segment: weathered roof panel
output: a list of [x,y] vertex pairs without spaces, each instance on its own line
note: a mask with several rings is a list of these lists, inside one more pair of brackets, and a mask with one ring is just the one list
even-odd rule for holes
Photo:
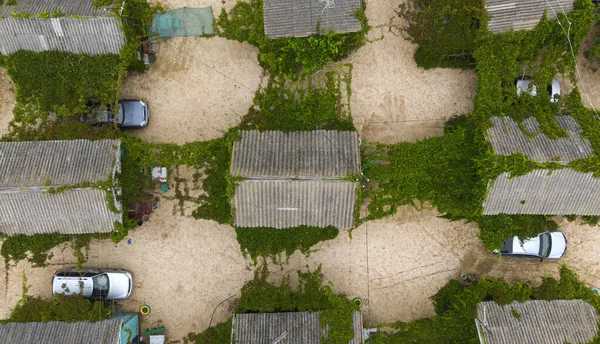
[[235,143],[232,155],[231,174],[235,176],[241,176],[249,178],[271,178],[275,177],[296,178],[308,177],[343,178],[353,173],[358,173],[360,163],[359,140],[356,132],[350,131],[302,131],[287,133],[276,131],[241,131],[241,140]]
[[490,17],[488,24],[488,30],[494,33],[501,33],[513,30],[531,30],[537,25],[542,18],[545,10],[547,9],[547,19],[556,19],[556,13],[568,12],[572,10],[574,0],[485,0],[485,6]]
[[40,322],[16,323],[0,324],[0,337],[3,344],[88,344],[92,339],[94,344],[120,344],[120,334],[122,321],[119,319],[112,319],[91,323],[87,322],[48,322],[44,323]]
[[69,15],[88,16],[107,16],[113,14],[107,9],[112,6],[105,7],[107,10],[103,8],[95,10],[93,7],[94,0],[22,0],[18,0],[16,5],[8,5],[6,1],[0,8],[0,16],[9,16],[13,13],[22,14],[20,13],[39,14],[45,12],[54,13],[59,9],[60,11]]
[[[509,305],[501,306],[492,301],[480,302],[477,307],[478,316],[475,321],[482,343],[491,344],[524,344],[545,343],[549,344],[578,343],[588,343],[598,335],[598,316],[594,307],[582,300],[555,300],[551,301],[539,300],[531,300],[523,303],[515,302]],[[514,317],[513,310],[519,314],[519,318]]]
[[263,5],[264,11],[264,25],[265,35],[271,38],[290,37],[305,37],[313,34],[329,32],[329,30],[340,33],[345,32],[355,32],[361,30],[361,23],[355,16],[356,11],[360,9],[362,5],[361,0],[265,0]]
[[495,154],[507,156],[512,154],[521,153],[533,160],[541,163],[550,162],[557,162],[565,165],[574,160],[586,158],[593,154],[593,149],[588,139],[582,136],[582,130],[577,122],[570,116],[557,116],[556,120],[559,126],[564,129],[569,133],[569,137],[561,138],[556,140],[549,138],[541,132],[539,122],[533,117],[529,117],[522,122],[523,128],[533,135],[531,136],[526,135],[516,122],[512,118],[504,116],[505,117],[492,117],[491,121],[494,125],[488,129],[488,140],[491,144]]
[[[241,344],[267,344],[276,343],[278,339],[285,339],[280,343],[295,344],[320,344],[322,336],[326,334],[326,330],[322,329],[320,325],[320,312],[290,312],[288,313],[268,313],[258,314],[254,313],[244,314],[235,314],[233,319],[232,328],[232,343]],[[362,317],[360,312],[355,312],[353,315],[354,338],[348,344],[362,344]]]
[[73,18],[65,17],[45,19],[41,18],[14,18],[10,17],[0,19],[0,52],[5,56],[21,50],[27,50],[37,52],[55,50],[77,54],[82,53],[92,56],[102,54],[118,54],[125,43],[125,38],[118,21],[115,17],[103,17]]
[[106,191],[91,188],[79,189],[72,189],[54,193],[48,193],[39,188],[29,190],[0,191],[0,232],[8,235],[23,234],[27,235],[57,233],[66,234],[101,233],[111,232],[114,228],[114,222],[122,223],[122,213],[114,213],[108,208]]
[[572,215],[600,215],[600,179],[594,177],[593,173],[584,173],[569,169],[560,169],[558,170],[534,170],[522,176],[510,177],[510,173],[506,172],[497,177],[493,183],[486,199],[483,204],[483,215],[510,214]]
[[11,188],[74,185],[84,182],[94,183],[107,181],[111,176],[115,167],[119,170],[120,140],[101,140],[97,141],[83,140],[65,140],[63,141],[34,141],[12,142],[0,142],[0,189]]
[[265,181],[247,180],[238,183],[233,201],[235,209],[235,225],[241,227],[260,227],[289,228],[303,225],[321,227],[334,226],[338,228],[354,228],[354,218],[353,213],[356,200],[356,190],[357,184],[349,181],[291,181],[269,180]]

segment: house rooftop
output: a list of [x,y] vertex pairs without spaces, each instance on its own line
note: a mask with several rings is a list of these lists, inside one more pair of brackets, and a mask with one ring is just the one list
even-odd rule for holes
[[263,6],[264,12],[264,27],[265,35],[270,38],[291,37],[304,37],[319,33],[326,33],[330,31],[337,33],[352,32],[360,31],[362,26],[361,23],[355,15],[362,7],[362,0],[264,0]]
[[91,323],[86,321],[78,322],[37,322],[0,324],[0,336],[2,344],[81,344],[90,342],[106,344],[120,344],[120,336],[122,320],[118,319],[112,319]]
[[549,344],[578,343],[588,343],[598,335],[598,315],[595,308],[585,301],[579,300],[555,300],[551,301],[539,300],[533,300],[522,303],[516,301],[511,304],[502,306],[492,301],[480,302],[477,307],[477,317],[475,321],[481,343],[492,344],[522,344],[545,343]]
[[[319,320],[320,312],[288,312],[290,313],[235,314],[232,323],[232,343],[241,344],[271,344],[283,339],[280,343],[293,344],[320,344],[322,336],[326,335],[327,329],[322,328]],[[360,312],[353,313],[353,323],[354,337],[348,344],[363,344],[362,332],[363,326],[362,317]]]
[[547,19],[556,19],[556,14],[573,10],[573,6],[574,0],[485,0],[485,7],[490,18],[488,24],[488,30],[496,34],[507,32],[511,30],[517,31],[520,30],[531,30],[537,25],[542,18],[547,9]]
[[56,12],[58,10],[69,15],[86,16],[99,16],[112,15],[111,11],[109,10],[111,6],[95,9],[93,7],[94,0],[22,0],[18,0],[16,5],[10,5],[5,2],[0,8],[0,16],[11,16],[12,13],[21,14],[25,13],[30,14],[40,14],[45,12],[52,13]]

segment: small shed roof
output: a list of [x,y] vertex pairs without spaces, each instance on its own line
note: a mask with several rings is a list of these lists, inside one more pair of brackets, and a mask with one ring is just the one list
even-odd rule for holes
[[21,13],[36,14],[40,14],[45,12],[52,13],[56,12],[58,10],[69,15],[86,16],[102,16],[113,15],[108,9],[112,6],[96,9],[93,8],[94,0],[46,0],[42,1],[38,0],[18,0],[16,5],[10,5],[5,2],[0,8],[0,16],[11,16],[12,13],[23,14]]
[[[232,325],[232,343],[241,344],[270,344],[275,343],[298,344],[320,344],[322,335],[323,337],[328,331],[322,328],[319,320],[320,312],[288,312],[290,313],[234,314]],[[348,344],[362,344],[362,332],[363,326],[361,312],[354,312],[353,319],[354,338]]]
[[483,204],[483,215],[510,214],[573,215],[600,215],[600,179],[594,177],[593,173],[584,173],[568,169],[560,169],[558,170],[534,170],[522,176],[510,177],[510,173],[506,172],[497,177],[492,183],[487,198]]
[[97,344],[120,344],[120,334],[122,321],[119,319],[112,319],[92,323],[88,322],[48,322],[44,323],[38,322],[0,324],[0,336],[2,343],[7,344],[86,344],[92,341]]
[[541,132],[540,126],[535,117],[529,117],[522,122],[523,129],[527,130],[531,135],[526,135],[516,122],[510,117],[502,116],[504,117],[492,117],[491,121],[494,125],[488,129],[488,139],[491,144],[495,154],[507,156],[518,153],[522,153],[530,159],[541,163],[552,162],[560,163],[565,165],[574,160],[586,158],[594,153],[589,140],[582,136],[582,130],[579,125],[572,116],[557,116],[556,120],[559,126],[568,132],[569,136],[555,140],[548,137]]
[[330,131],[318,130],[316,131],[302,131],[287,133],[279,131],[241,131],[241,140],[235,143],[233,148],[231,170],[231,175],[251,178],[344,178],[353,173],[359,173],[360,163],[359,141],[357,133],[353,131]]
[[235,209],[235,225],[241,227],[258,227],[289,228],[303,225],[321,227],[334,226],[338,228],[354,228],[354,208],[356,200],[356,191],[357,183],[346,181],[292,181],[270,180],[265,181],[247,180],[237,184],[233,201]]
[[319,33],[325,33],[330,30],[337,33],[361,31],[361,23],[354,15],[362,6],[361,0],[264,0],[263,6],[264,10],[264,25],[265,35],[271,38],[290,37],[304,37]]
[[[492,344],[524,344],[545,343],[549,344],[578,343],[588,343],[598,335],[598,316],[595,308],[585,301],[579,300],[556,300],[552,301],[538,300],[531,300],[523,303],[515,302],[509,305],[501,306],[492,301],[480,302],[477,307],[478,316],[475,320],[481,343]],[[513,311],[519,314],[517,319]]]
[[114,17],[95,17],[77,18],[65,17],[45,19],[33,17],[29,18],[16,18],[9,17],[0,19],[0,52],[5,56],[21,50],[27,50],[37,52],[56,50],[63,52],[68,52],[76,54],[83,53],[91,56],[101,54],[118,54],[125,43],[125,37],[120,27],[119,21]]
[[485,6],[490,17],[488,24],[488,30],[494,33],[503,33],[511,30],[531,30],[537,25],[542,18],[545,10],[547,10],[547,19],[556,19],[556,13],[568,12],[573,9],[574,0],[485,0]]
[[115,170],[120,168],[120,140],[100,140],[96,141],[84,140],[54,140],[46,141],[0,142],[0,190],[10,188],[74,185],[84,182],[94,183],[105,181],[112,177]]

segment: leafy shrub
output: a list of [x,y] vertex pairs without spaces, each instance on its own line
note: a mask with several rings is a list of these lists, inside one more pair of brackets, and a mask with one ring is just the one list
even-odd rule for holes
[[334,239],[340,231],[336,228],[331,226],[323,228],[304,226],[299,227],[282,229],[272,228],[236,228],[237,239],[243,252],[249,253],[253,260],[260,256],[265,257],[278,255],[284,252],[288,257],[297,250],[307,255],[311,247],[322,241]]
[[231,318],[225,322],[209,328],[200,333],[188,333],[184,340],[185,343],[204,344],[231,344],[232,322]]
[[111,313],[109,304],[102,302],[93,302],[80,295],[66,296],[58,294],[53,300],[46,301],[38,297],[25,297],[13,310],[10,317],[2,322],[49,322],[53,321],[70,322],[86,321],[93,322],[108,319]]
[[27,252],[31,252],[32,254],[31,260],[34,266],[45,266],[45,262],[48,257],[48,251],[59,244],[72,240],[73,236],[54,233],[55,234],[37,234],[30,236],[20,234],[6,237],[3,243],[0,251],[6,262],[12,260],[16,262],[27,257]]
[[480,236],[487,249],[491,251],[495,249],[499,249],[504,241],[510,237],[517,236],[522,239],[534,237],[547,230],[554,231],[559,227],[550,217],[539,215],[508,215],[502,214],[500,215],[491,215],[481,216],[477,222],[481,230]]

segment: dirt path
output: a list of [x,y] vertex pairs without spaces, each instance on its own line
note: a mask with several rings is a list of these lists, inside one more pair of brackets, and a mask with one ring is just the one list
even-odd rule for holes
[[[590,107],[593,105],[596,108],[600,108],[600,60],[596,59],[588,60],[584,55],[586,51],[590,49],[596,40],[596,37],[600,35],[600,28],[596,25],[590,32],[586,38],[582,43],[577,58],[577,65],[579,68],[578,81],[577,85],[582,96],[582,100],[585,106]],[[566,90],[569,90],[568,85],[567,86]]]
[[0,68],[0,137],[8,133],[9,129],[9,123],[13,118],[12,110],[15,104],[15,91],[12,82],[5,69]]
[[414,141],[425,137],[443,135],[443,123],[454,114],[467,114],[472,108],[476,85],[476,78],[474,70],[442,69],[424,70],[417,67],[412,57],[417,46],[412,44],[399,35],[399,31],[396,26],[401,22],[394,12],[403,0],[385,1],[368,1],[366,13],[370,24],[373,28],[369,34],[369,39],[375,41],[361,48],[346,61],[353,64],[351,109],[354,122],[363,139],[385,143],[394,143],[400,141]]

